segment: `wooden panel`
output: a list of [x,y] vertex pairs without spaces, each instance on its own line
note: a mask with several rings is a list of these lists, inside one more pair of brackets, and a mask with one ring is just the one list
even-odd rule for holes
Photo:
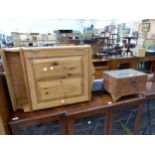
[[9,133],[8,122],[10,109],[9,106],[9,102],[8,98],[9,98],[7,95],[6,91],[6,87],[4,74],[0,73],[0,135],[9,134],[10,132]]
[[114,58],[109,60],[109,68],[110,70],[114,70],[118,69],[118,65],[121,64],[129,64],[129,68],[136,69],[137,69],[137,65],[140,61],[141,58],[139,57],[122,57],[120,58]]
[[21,64],[20,59],[20,57],[19,52],[14,52],[16,53],[12,52],[6,52],[7,60],[9,64]]
[[46,78],[57,78],[67,76],[77,75],[82,74],[82,69],[83,71],[82,64],[82,57],[80,56],[73,56],[69,57],[60,57],[37,59],[33,59],[32,62],[34,68],[34,72],[36,79],[36,80],[40,80]]
[[[13,63],[10,63],[9,66],[11,76],[13,85],[22,84],[24,85],[24,78],[23,74],[22,67],[21,63],[15,63],[17,64]],[[19,59],[20,61],[20,58]]]
[[[47,105],[47,106],[52,107],[55,105],[63,105],[64,103],[68,104],[68,99],[66,99],[67,98],[72,97],[72,98],[69,102],[73,101],[73,103],[79,102],[79,99],[86,100],[88,99],[89,90],[88,85],[89,85],[88,74],[88,50],[86,51],[82,50],[77,53],[76,50],[67,51],[71,56],[64,57],[64,52],[66,53],[66,51],[62,51],[61,50],[58,52],[59,56],[58,58],[55,54],[53,58],[53,52],[49,51],[44,51],[43,56],[41,53],[41,57],[37,58],[38,56],[38,51],[34,59],[29,56],[28,52],[26,52],[25,54],[26,58],[26,62],[28,73],[28,77],[29,83],[33,89],[30,90],[31,92],[32,103],[41,105],[41,103],[43,107]],[[42,70],[46,65],[46,68],[50,69],[51,65],[51,63],[55,65],[51,67],[56,66],[54,70],[53,69],[45,74],[43,74]],[[56,99],[59,98],[54,104],[50,101],[46,103],[47,104],[41,102],[52,99]],[[48,82],[46,78],[46,83],[44,77],[49,77]],[[32,55],[32,52],[30,52],[29,51],[30,55]],[[56,80],[52,81],[54,77]],[[74,97],[75,95],[74,100],[73,100],[73,95]],[[44,57],[49,56],[46,58]],[[33,56],[34,58],[34,53]]]
[[[145,92],[145,88],[147,77],[148,76],[144,76],[140,77],[135,77],[127,78],[119,80],[118,81],[117,85],[118,91],[117,89],[117,94],[121,96],[131,94],[136,94],[136,92],[143,93]],[[124,86],[126,87],[123,87]]]
[[108,71],[106,70],[100,69],[96,69],[95,72],[95,79],[102,79],[105,71]]
[[[20,55],[22,66],[24,76],[24,80],[27,94],[27,98],[23,99],[22,102],[22,103],[29,103],[27,104],[23,104],[23,106],[24,108],[25,106],[25,110],[26,109],[30,111],[32,111],[32,103],[31,99],[30,90],[29,92],[30,88],[28,82],[27,73],[25,61],[24,57],[24,53],[22,49],[20,49]],[[23,109],[24,109],[23,107],[22,110]],[[25,102],[24,101],[25,99]]]
[[57,106],[66,105],[89,100],[91,96],[91,87],[90,85],[92,81],[92,70],[91,51],[89,47],[77,48],[76,45],[74,50],[73,46],[70,50],[70,47],[64,49],[59,47],[56,49],[54,48],[49,50],[43,49],[36,51],[28,50],[24,52],[26,65],[27,73],[30,89],[33,110],[47,108]]
[[[8,85],[14,112],[18,109],[22,109],[25,111],[29,111],[47,108],[63,105],[70,104],[78,102],[90,100],[91,96],[91,89],[93,78],[92,55],[91,46],[67,46],[65,47],[58,47],[26,48],[20,48],[4,49],[2,53],[7,80]],[[48,88],[45,92],[45,85]],[[61,82],[61,81],[63,81],[63,86]]]
[[16,109],[22,105],[24,104],[28,104],[28,98],[27,94],[26,87],[24,79],[23,69],[22,68],[22,64],[21,60],[20,55],[19,53],[12,53],[10,52],[6,54],[7,56],[6,55],[9,64],[9,68],[13,87],[14,91],[14,93],[16,100],[17,107]]
[[[75,99],[75,97],[71,97],[62,99],[57,99],[44,102],[42,102],[35,104],[32,105],[33,107],[34,112],[36,110],[46,109],[48,108],[62,106],[66,106],[70,104],[74,104],[76,103],[78,104],[83,101],[88,101],[89,99],[90,101],[89,96],[87,96],[81,95],[80,97],[76,97]],[[25,112],[30,111],[25,108],[25,110],[24,108]],[[75,100],[76,98],[76,102]]]
[[6,75],[8,87],[9,87],[9,92],[10,94],[13,107],[13,109],[15,112],[18,108],[19,107],[24,104],[28,104],[28,100],[26,88],[22,66],[21,60],[20,56],[19,51],[14,52],[8,51],[3,51],[2,53],[3,63]]
[[[12,85],[14,86],[14,90],[17,101],[19,99],[27,99],[27,94],[25,93],[26,91],[26,89],[24,85],[23,84],[20,84],[16,85]],[[20,103],[19,102],[19,104],[20,104]]]
[[11,98],[13,108],[14,112],[17,108],[17,103],[13,87],[12,77],[11,76],[10,69],[9,65],[10,66],[9,62],[11,62],[7,59],[8,57],[7,58],[8,53],[6,54],[3,50],[2,53],[3,64],[6,76],[8,86],[9,90],[9,91]]
[[74,96],[81,95],[83,91],[82,90],[82,78],[73,78],[75,79],[69,78],[71,79],[58,80],[48,81],[44,82],[44,81],[38,83],[38,94],[39,102],[42,101],[53,99],[62,98],[70,97]]
[[109,70],[109,61],[105,59],[93,59],[93,63],[95,68],[95,79],[99,79],[103,78],[103,75],[105,71]]

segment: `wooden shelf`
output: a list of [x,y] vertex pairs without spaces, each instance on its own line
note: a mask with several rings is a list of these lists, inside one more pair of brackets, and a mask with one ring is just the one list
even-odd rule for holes
[[109,60],[105,59],[93,59],[93,63],[100,62],[107,62]]
[[102,70],[100,69],[107,70],[108,70],[109,66],[98,66],[94,68],[97,70]]

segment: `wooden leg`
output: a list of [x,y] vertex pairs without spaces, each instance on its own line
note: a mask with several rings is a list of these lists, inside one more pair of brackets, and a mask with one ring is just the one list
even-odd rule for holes
[[67,121],[65,115],[63,115],[60,120],[60,128],[61,126],[60,131],[61,135],[67,135]]
[[74,118],[72,118],[68,117],[67,120],[67,134],[70,135],[74,135],[75,133],[74,123],[74,121],[75,123]]
[[109,121],[109,110],[106,114],[105,118],[104,127],[104,134],[107,135],[108,135],[109,123],[108,125]]
[[107,135],[111,134],[112,124],[112,110],[109,110],[106,115],[105,128],[105,134]]
[[139,134],[139,131],[141,120],[144,107],[144,102],[143,102],[139,104],[137,115],[135,120],[134,129],[133,133],[136,135]]
[[20,130],[18,126],[19,125],[10,125],[11,131],[12,134],[15,135],[20,135]]
[[153,61],[149,62],[151,63],[150,70],[153,71],[153,67],[154,63]]

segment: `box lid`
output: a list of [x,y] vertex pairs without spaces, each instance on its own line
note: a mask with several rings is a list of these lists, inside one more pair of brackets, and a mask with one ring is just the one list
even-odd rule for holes
[[108,71],[104,73],[114,78],[118,78],[116,79],[123,78],[133,77],[142,76],[146,76],[148,75],[144,73],[133,69],[122,69],[124,70],[120,70]]

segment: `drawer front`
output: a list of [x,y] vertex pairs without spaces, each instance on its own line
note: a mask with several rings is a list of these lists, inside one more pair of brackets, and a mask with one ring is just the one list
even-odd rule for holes
[[92,73],[90,61],[91,59],[90,55],[91,51],[87,48],[75,49],[67,49],[63,50],[61,49],[44,51],[43,50],[39,51],[28,51],[24,52],[24,56],[26,64],[27,76],[29,85],[32,104],[32,109],[35,110],[48,108],[53,107],[70,104],[84,101],[88,101],[91,97],[90,90],[91,89],[90,84],[91,84],[89,76]]
[[68,76],[73,76],[82,75],[82,56],[71,56],[69,57],[64,57],[46,58],[41,58],[37,59],[37,58],[32,60],[32,63],[36,80],[41,80],[49,78],[52,79],[62,78]]
[[65,98],[77,96],[81,95],[83,91],[82,88],[82,78],[78,77],[80,78],[69,79],[57,80],[50,81],[46,81],[38,82],[37,85],[38,94],[37,94],[39,103],[40,102],[50,100]]

